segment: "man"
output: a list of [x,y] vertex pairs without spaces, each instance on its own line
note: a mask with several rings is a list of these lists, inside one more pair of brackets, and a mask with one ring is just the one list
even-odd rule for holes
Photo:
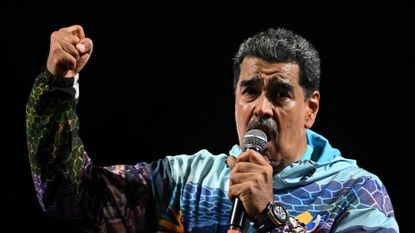
[[[384,186],[378,177],[358,167],[354,160],[346,159],[322,136],[310,130],[316,118],[319,107],[320,60],[317,52],[308,41],[290,31],[283,29],[271,29],[257,34],[243,42],[234,59],[235,113],[239,144],[234,146],[228,154],[212,155],[208,150],[202,150],[193,155],[168,156],[155,162],[103,167],[94,165],[87,155],[78,134],[78,119],[74,110],[79,96],[78,74],[89,60],[93,49],[92,39],[86,38],[82,26],[74,25],[52,33],[47,68],[38,76],[27,105],[27,130],[29,153],[34,183],[42,209],[51,215],[69,219],[83,229],[96,232],[225,232],[229,227],[233,199],[237,197],[243,205],[248,221],[242,230],[249,232],[399,232],[390,199]],[[252,129],[258,129],[265,133],[265,148],[261,153],[250,149],[243,141]]]

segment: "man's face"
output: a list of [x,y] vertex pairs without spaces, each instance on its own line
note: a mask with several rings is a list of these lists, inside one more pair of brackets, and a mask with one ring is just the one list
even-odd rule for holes
[[268,137],[267,149],[262,153],[267,160],[271,163],[276,170],[280,170],[285,167],[294,162],[300,160],[306,149],[306,129],[311,127],[314,122],[318,110],[319,100],[319,92],[315,91],[306,101],[304,98],[304,92],[299,83],[299,65],[291,63],[270,63],[257,58],[247,57],[242,61],[240,75],[236,90],[235,109],[235,115],[240,146],[243,145],[243,138],[246,132],[252,128],[258,128],[264,131]]

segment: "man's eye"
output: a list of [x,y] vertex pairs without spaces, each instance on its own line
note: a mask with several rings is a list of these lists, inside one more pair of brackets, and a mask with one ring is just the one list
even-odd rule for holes
[[273,98],[277,98],[280,99],[285,98],[289,98],[289,94],[286,92],[277,91],[273,93]]
[[242,94],[245,95],[257,95],[258,93],[258,91],[256,89],[252,88],[247,88],[243,90]]

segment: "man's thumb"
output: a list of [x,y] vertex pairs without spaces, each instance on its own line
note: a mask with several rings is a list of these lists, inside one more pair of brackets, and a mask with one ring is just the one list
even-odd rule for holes
[[81,54],[79,59],[78,60],[74,71],[77,73],[82,70],[83,67],[85,66],[89,59],[92,53],[93,48],[93,44],[92,40],[88,38],[84,38],[76,44],[76,47],[79,53]]
[[74,69],[75,74],[80,72],[86,64],[88,61],[91,55],[92,54],[87,53],[82,55],[81,56],[77,62],[76,64],[75,71]]

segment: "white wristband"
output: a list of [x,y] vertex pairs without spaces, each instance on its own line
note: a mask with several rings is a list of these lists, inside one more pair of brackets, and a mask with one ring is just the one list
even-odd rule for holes
[[79,77],[79,73],[78,73],[74,75],[74,80],[73,87],[75,90],[75,98],[76,100],[79,96],[79,85],[78,81]]

